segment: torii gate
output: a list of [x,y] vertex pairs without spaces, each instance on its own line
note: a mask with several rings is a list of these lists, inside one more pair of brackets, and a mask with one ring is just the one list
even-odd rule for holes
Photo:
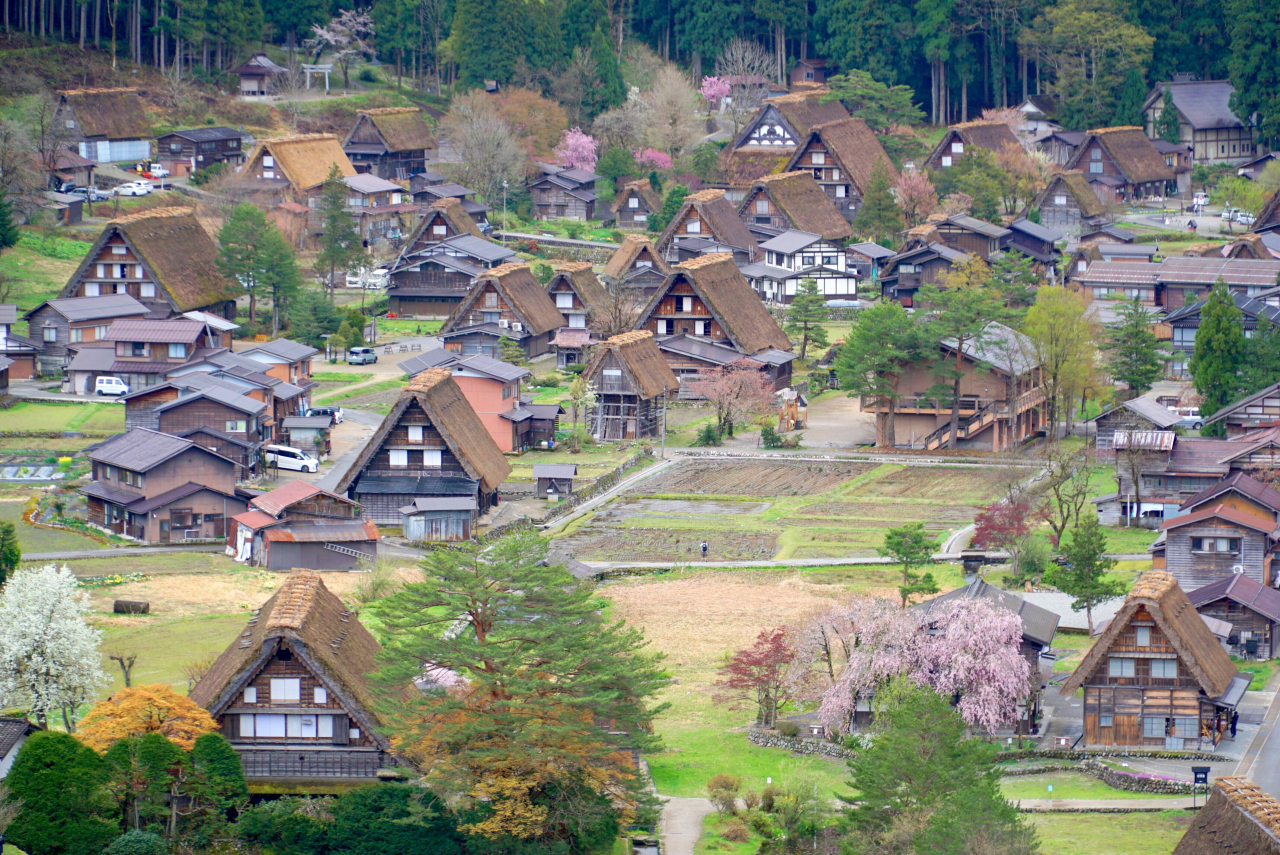
[[310,82],[312,74],[323,74],[325,78],[325,90],[328,94],[330,90],[330,81],[329,76],[333,69],[333,64],[302,64],[301,68],[306,75],[306,89],[310,90]]

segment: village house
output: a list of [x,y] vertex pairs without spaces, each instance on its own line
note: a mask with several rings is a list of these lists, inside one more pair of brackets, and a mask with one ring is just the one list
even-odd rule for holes
[[151,155],[151,131],[142,100],[136,88],[87,88],[58,91],[59,100],[54,112],[53,121],[60,129],[64,127],[67,146],[78,152],[80,156],[98,163],[127,162],[131,164],[149,160]]
[[954,266],[970,257],[967,253],[942,243],[936,233],[928,235],[932,239],[916,241],[911,248],[902,251],[885,260],[879,282],[883,297],[909,308],[913,306],[916,295],[922,285],[942,286],[947,275],[952,272]]
[[743,263],[758,259],[758,248],[756,239],[730,203],[723,190],[707,189],[688,195],[654,246],[669,259],[676,255],[682,243],[708,239],[732,248],[735,256],[740,256]]
[[760,298],[766,302],[787,304],[792,302],[803,280],[813,279],[823,297],[853,299],[857,298],[857,277],[849,268],[847,256],[838,244],[824,239],[820,235],[798,230],[788,230],[760,244],[763,261],[741,266],[740,269]]
[[1229,108],[1234,88],[1229,80],[1195,80],[1192,74],[1175,74],[1172,80],[1157,83],[1144,101],[1142,109],[1147,136],[1155,140],[1158,135],[1155,129],[1163,112],[1166,92],[1172,95],[1173,108],[1177,111],[1181,145],[1192,147],[1193,163],[1211,165],[1222,163],[1238,164],[1250,161],[1255,155],[1252,130]]
[[226,163],[231,166],[236,166],[243,162],[245,155],[242,144],[243,133],[235,129],[221,126],[176,130],[157,138],[157,157],[167,160],[180,160],[185,162],[191,171],[206,168],[216,163]]
[[1054,132],[1062,130],[1062,126],[1050,118],[1058,112],[1059,106],[1057,99],[1050,94],[1033,94],[1026,97],[1024,101],[1016,107],[1019,123],[1016,134],[1024,144],[1040,140]]
[[24,717],[13,717],[5,716],[0,718],[0,783],[5,778],[13,764],[22,746],[28,737],[41,729]]
[[544,499],[550,502],[558,502],[572,495],[573,487],[573,481],[577,476],[577,464],[534,464],[533,469],[533,475],[535,483],[534,495],[535,499]]
[[1214,618],[1232,624],[1227,646],[1232,655],[1247,659],[1264,661],[1272,658],[1280,641],[1280,592],[1243,574],[1233,573],[1187,593],[1188,599],[1202,616]]
[[[416,223],[420,212],[417,206],[407,199],[403,188],[399,185],[373,174],[358,174],[342,178],[348,189],[348,211],[356,221],[358,232],[362,240],[371,243],[377,240],[400,237]],[[312,230],[317,233],[323,230],[318,213],[313,209],[311,213]]]
[[86,497],[88,523],[147,544],[221,539],[226,536],[226,519],[244,511],[250,494],[236,489],[236,466],[233,461],[197,445],[194,441],[138,427],[103,442],[86,452],[92,464],[92,482],[78,489]]
[[615,216],[616,227],[621,230],[644,230],[648,228],[648,218],[662,208],[662,197],[654,190],[648,178],[628,182],[618,191],[611,208]]
[[567,323],[550,296],[533,275],[527,263],[508,263],[479,274],[471,289],[443,325],[439,333],[447,349],[464,354],[481,354],[497,357],[500,339],[505,338],[521,347],[528,359],[549,352],[551,337]]
[[1242,699],[1250,677],[1242,676],[1170,573],[1151,570],[1138,579],[1121,608],[1060,690],[1065,697],[1084,689],[1084,746],[1119,746],[1178,751],[1214,751],[1228,731],[1232,714]]
[[1270,151],[1252,158],[1245,163],[1237,167],[1236,174],[1249,180],[1256,181],[1270,163],[1280,159],[1280,152]]
[[1112,223],[1098,226],[1085,225],[1079,238],[1082,243],[1092,241],[1102,244],[1134,244],[1137,238],[1136,234],[1121,228]]
[[[1173,359],[1166,364],[1166,376],[1179,379],[1190,379],[1190,363],[1194,353],[1196,334],[1200,326],[1202,311],[1208,301],[1200,300],[1170,312],[1162,322],[1171,330]],[[1240,311],[1245,337],[1252,337],[1261,322],[1273,327],[1280,322],[1280,307],[1255,298],[1232,293],[1232,300]]]
[[[479,354],[465,355],[442,349],[436,349],[399,363],[399,367],[411,379],[425,371],[435,368],[445,368],[452,372],[454,381],[500,450],[509,453],[518,453],[546,440],[548,425],[538,423],[535,437],[535,422],[545,422],[548,408],[551,412],[550,436],[554,438],[554,420],[560,405],[535,405],[522,403],[521,392],[522,381],[531,376],[530,370]],[[539,419],[534,417],[535,409],[542,415]]]
[[1037,148],[1048,156],[1051,163],[1060,167],[1064,167],[1072,160],[1087,136],[1087,131],[1078,131],[1056,130],[1038,140],[1036,144]]
[[620,288],[633,294],[637,301],[645,302],[665,280],[671,269],[668,263],[649,238],[641,235],[628,234],[606,264],[599,278],[608,286]]
[[800,84],[821,85],[826,82],[829,72],[826,59],[821,58],[799,58],[789,71],[788,76],[789,83],[793,86]]
[[1112,434],[1110,446],[1115,458],[1117,492],[1093,498],[1101,525],[1141,525],[1148,528],[1158,528],[1162,521],[1178,515],[1181,504],[1203,490],[1216,484],[1233,470],[1230,462],[1223,459],[1232,456],[1243,448],[1225,440],[1179,437],[1170,430],[1116,429]]
[[280,76],[289,74],[287,70],[270,59],[265,54],[257,53],[250,57],[241,65],[231,69],[228,73],[239,78],[238,92],[241,97],[250,96],[266,96],[275,94]]
[[447,180],[446,176],[435,172],[428,171],[424,173],[411,176],[409,184],[409,190],[415,204],[425,208],[439,201],[450,199],[457,199],[462,208],[477,225],[486,226],[489,207],[472,199],[478,193],[471,189]]
[[396,763],[376,710],[375,693],[367,677],[378,670],[379,644],[341,600],[326,588],[318,569],[293,570],[265,604],[253,612],[244,630],[218,658],[191,692],[190,699],[207,710],[237,753],[251,792],[276,793],[283,787],[303,786],[308,794],[337,794],[356,784],[375,783]]
[[796,357],[791,351],[792,344],[734,264],[730,254],[713,254],[676,265],[640,315],[637,327],[652,333],[674,373],[681,378],[709,369],[716,369],[747,356],[770,376],[776,390],[790,385],[792,363]]
[[[53,154],[53,166],[46,176],[48,187],[54,190],[65,192],[78,187],[89,187],[94,185],[96,164],[92,159],[81,156],[74,151],[67,149]],[[46,170],[45,161],[36,153],[31,153],[30,160],[32,167],[40,173]]]
[[817,234],[827,241],[840,243],[853,236],[853,229],[808,171],[796,171],[762,177],[754,182],[746,194],[738,210],[738,215],[758,241],[772,237],[793,229]]
[[1144,306],[1159,307],[1165,296],[1159,284],[1159,264],[1150,262],[1157,248],[1150,244],[1133,245],[1090,241],[1079,245],[1064,267],[1067,286],[1084,290],[1096,301],[1131,301],[1136,297]]
[[315,381],[311,380],[312,359],[320,352],[315,348],[305,344],[282,338],[261,344],[240,352],[240,356],[259,364],[261,372],[277,379],[308,390],[315,387]]
[[355,169],[333,134],[305,134],[286,137],[259,140],[237,171],[246,185],[259,191],[274,201],[292,203],[310,208],[319,206],[321,189],[336,166],[339,179],[355,175]]
[[72,356],[69,346],[90,343],[105,339],[107,331],[115,320],[124,318],[141,319],[149,315],[149,309],[128,294],[113,294],[109,296],[61,298],[45,301],[22,317],[28,322],[29,340],[35,349],[38,374],[42,376],[60,375],[62,368],[70,363]]
[[596,204],[598,199],[594,191],[596,181],[601,180],[599,176],[587,170],[561,167],[545,163],[536,163],[542,174],[530,180],[528,184],[534,220],[567,219],[585,221],[597,218]]
[[1280,260],[1280,233],[1246,233],[1226,244],[1211,243],[1195,244],[1187,247],[1183,252],[1183,256],[1188,256],[1269,261]]
[[377,558],[377,544],[381,537],[373,521],[363,519],[360,504],[298,479],[250,499],[248,511],[232,518],[227,540],[238,561],[270,570],[288,570],[299,567],[321,570],[354,570],[369,567]]
[[1215,777],[1212,783],[1205,806],[1197,812],[1174,850],[1172,855],[1218,855],[1232,850],[1239,855],[1275,855],[1280,852],[1280,803],[1245,777]]
[[18,318],[17,313],[18,307],[14,304],[0,304],[0,357],[9,360],[8,378],[14,380],[36,377],[37,355],[40,349],[33,340],[25,336],[18,336],[11,331]]
[[[225,349],[198,356],[188,363],[168,371],[165,376],[167,381],[194,384],[207,382],[196,375],[202,375],[240,390],[242,394],[266,403],[270,409],[271,417],[268,425],[279,425],[285,418],[304,414],[309,406],[309,390],[314,385],[310,382],[307,388],[283,381],[277,377],[266,374],[267,366],[262,363]],[[275,440],[275,431],[264,429],[264,436]]]
[[1113,454],[1113,439],[1117,430],[1145,432],[1154,431],[1170,431],[1182,418],[1179,414],[1150,398],[1138,397],[1121,403],[1104,411],[1089,421],[1094,427],[1096,451],[1101,455]]
[[[428,241],[429,232],[419,231],[416,239],[412,238],[391,269],[387,291],[390,312],[400,317],[444,317],[453,312],[469,291],[475,279],[496,267],[518,259],[515,250],[468,232],[459,233],[439,241]],[[428,227],[433,232],[443,225],[447,229],[451,227],[435,219]],[[465,222],[454,221],[453,227],[465,226]]]
[[1210,416],[1205,421],[1206,425],[1222,421],[1228,438],[1248,440],[1250,434],[1257,432],[1261,435],[1260,429],[1274,426],[1280,423],[1280,383],[1275,383],[1267,386],[1257,392],[1231,403]]
[[354,125],[343,140],[342,147],[358,173],[368,173],[381,178],[406,181],[413,175],[424,172],[427,163],[435,159],[437,147],[434,135],[420,110],[415,107],[388,107],[359,111]]
[[[1003,452],[1036,435],[1043,423],[1042,407],[1045,399],[1042,371],[1027,337],[995,321],[987,326],[979,342],[966,341],[958,353],[954,340],[941,340],[936,348],[954,369],[961,371],[957,447]],[[952,403],[936,397],[937,376],[930,364],[907,369],[899,376],[897,401],[863,398],[862,411],[876,413],[878,425],[887,417],[890,404],[895,411],[895,441],[898,446],[934,450],[950,446]]]
[[1280,278],[1280,260],[1256,260],[1240,258],[1174,256],[1163,259],[1159,268],[1159,282],[1165,300],[1160,304],[1171,311],[1205,299],[1218,279],[1222,279],[1232,293],[1247,297],[1256,297],[1275,288]]
[[847,270],[860,279],[870,280],[877,288],[881,270],[886,261],[894,256],[894,251],[877,243],[867,242],[862,242],[847,246],[845,252],[847,259]]
[[166,317],[192,311],[200,311],[231,321],[236,319],[235,299],[245,291],[235,280],[224,275],[218,267],[219,250],[197,219],[192,208],[164,207],[150,209],[109,221],[61,292],[61,298],[127,295],[142,303],[153,317]]
[[1067,166],[1066,170],[1082,172],[1093,187],[1095,192],[1104,203],[1131,202],[1150,197],[1163,197],[1168,191],[1168,185],[1176,179],[1174,173],[1140,127],[1125,126],[1091,130]]
[[775,173],[794,156],[814,127],[849,118],[849,114],[837,99],[824,100],[828,90],[821,87],[806,87],[802,90],[764,100],[756,114],[748,121],[722,155],[722,161],[733,189],[730,200],[734,205],[740,202],[745,189],[758,178]]
[[1105,206],[1081,172],[1060,172],[1051,177],[1046,187],[1033,202],[1031,207],[1039,210],[1042,226],[1059,231],[1072,238],[1079,239],[1089,229],[1096,228],[1109,224],[1110,220]]
[[875,168],[882,168],[891,183],[898,178],[898,173],[876,135],[861,117],[851,117],[813,127],[787,163],[783,171],[803,170],[811,172],[814,179],[844,218],[851,221],[859,208]]
[[939,142],[924,161],[923,168],[930,170],[950,168],[975,149],[985,149],[994,155],[1010,145],[1022,148],[1016,136],[1005,122],[979,120],[950,126]]
[[654,340],[653,334],[645,329],[613,336],[598,345],[582,376],[596,388],[596,402],[584,413],[585,424],[598,441],[611,441],[658,437],[664,433],[667,396],[679,391],[680,383]]
[[557,353],[557,367],[562,369],[569,365],[583,363],[589,348],[599,342],[594,332],[609,321],[614,300],[595,275],[590,262],[559,262],[554,265],[555,272],[547,284],[547,292],[555,302],[555,306],[567,320],[566,325],[557,331],[551,342]]
[[329,457],[331,450],[331,431],[334,426],[332,417],[327,415],[308,416],[294,415],[284,417],[279,424],[279,433],[283,444],[298,449],[322,462]]
[[467,235],[484,240],[484,234],[475,222],[463,208],[460,200],[455,197],[434,198],[422,212],[422,217],[408,236],[397,260],[396,267],[400,266],[404,261],[450,238]]
[[951,603],[963,600],[984,599],[998,609],[1016,614],[1022,623],[1022,639],[1018,651],[1030,664],[1030,684],[1024,697],[1019,700],[1015,730],[1020,735],[1029,735],[1037,732],[1042,709],[1043,693],[1053,673],[1052,663],[1044,663],[1040,657],[1051,649],[1060,619],[1059,614],[1025,600],[1016,594],[1000,589],[975,576],[965,585],[911,607],[912,612],[917,615],[922,627],[927,627],[937,619],[932,617],[937,612],[941,612]]
[[76,354],[66,368],[66,390],[76,394],[86,395],[95,393],[97,379],[102,376],[119,377],[134,392],[162,383],[169,371],[185,365],[219,347],[218,336],[210,333],[204,324],[184,318],[166,320],[124,319],[114,321],[100,341],[70,346]]
[[1056,280],[1056,268],[1062,257],[1062,252],[1056,245],[1066,237],[1063,233],[1033,222],[1025,218],[1018,218],[1009,223],[1008,233],[1000,239],[1000,252],[1014,252],[1032,259],[1037,263],[1036,268],[1050,280]]
[[1235,501],[1206,502],[1164,522],[1161,527],[1163,535],[1151,548],[1154,561],[1173,575],[1184,589],[1189,591],[1236,574],[1243,574],[1267,586],[1273,585],[1272,565],[1278,539],[1275,535],[1277,522],[1275,512],[1269,509],[1259,511],[1255,506],[1240,510],[1239,505],[1259,505],[1231,495],[1226,497]]
[[1177,193],[1184,194],[1190,191],[1193,166],[1192,147],[1181,143],[1170,143],[1158,138],[1153,138],[1152,143],[1159,154],[1164,158],[1166,165],[1174,171]]
[[429,534],[431,540],[463,540],[472,537],[475,521],[498,503],[498,489],[512,468],[453,378],[450,368],[431,368],[415,376],[333,492],[349,496],[361,504],[367,517],[383,525],[402,525],[402,508],[412,505],[416,499],[465,499],[467,507],[450,510]]

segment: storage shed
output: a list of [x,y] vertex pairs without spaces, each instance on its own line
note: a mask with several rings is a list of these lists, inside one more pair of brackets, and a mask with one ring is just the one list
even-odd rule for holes
[[409,504],[398,509],[403,516],[402,528],[405,539],[412,543],[429,542],[454,542],[470,540],[472,533],[472,528],[478,517],[477,502],[473,496],[439,496],[435,497],[417,497]]
[[326,459],[331,451],[329,431],[332,425],[332,416],[289,416],[282,420],[281,428],[285,435],[286,442],[290,447],[298,448],[320,460]]
[[551,502],[556,502],[569,496],[573,489],[573,481],[577,473],[577,464],[534,464],[533,473],[536,483],[536,497],[544,497]]

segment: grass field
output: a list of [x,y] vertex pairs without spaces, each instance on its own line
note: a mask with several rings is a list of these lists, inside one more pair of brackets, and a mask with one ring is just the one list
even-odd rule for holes
[[1189,825],[1194,812],[1173,810],[1154,813],[1100,813],[1028,814],[1027,818],[1038,830],[1041,855],[1170,855]]
[[443,320],[416,320],[379,318],[377,322],[380,342],[433,334],[437,333],[443,324]]
[[[1004,795],[1011,800],[1030,799],[1121,799],[1176,798],[1176,796],[1163,796],[1113,789],[1097,779],[1079,772],[1065,771],[1042,774],[1003,778],[1001,788]],[[1048,789],[1049,785],[1053,787],[1052,793]]]
[[29,525],[21,520],[25,506],[25,498],[21,501],[8,501],[0,502],[0,519],[14,524],[23,553],[71,551],[106,549],[105,545],[87,536],[68,530],[47,528]]
[[1240,671],[1250,673],[1252,677],[1251,682],[1248,688],[1255,691],[1261,691],[1274,673],[1276,666],[1274,660],[1261,662],[1243,660],[1232,656],[1232,661],[1236,663]]
[[123,431],[125,423],[125,407],[116,403],[43,402],[21,401],[8,409],[0,410],[0,430],[74,430]]
[[[58,294],[79,265],[79,258],[62,259],[45,256],[26,244],[7,249],[0,257],[0,273],[13,286],[7,301],[17,304],[19,316]],[[12,331],[18,334],[26,334],[26,321],[21,321]],[[85,248],[86,253],[90,245],[86,243]]]
[[736,843],[725,839],[719,835],[727,823],[734,820],[724,817],[715,812],[704,818],[702,837],[696,842],[694,850],[695,855],[756,855],[764,838],[748,828],[749,835],[747,841]]
[[133,685],[160,683],[171,685],[183,695],[189,690],[184,670],[185,665],[213,655],[220,654],[244,627],[248,615],[235,614],[180,618],[150,625],[105,627],[101,648],[103,655],[103,669],[111,682],[103,692],[108,695],[124,686],[119,664],[108,660],[108,654],[115,652],[137,655],[132,676]]

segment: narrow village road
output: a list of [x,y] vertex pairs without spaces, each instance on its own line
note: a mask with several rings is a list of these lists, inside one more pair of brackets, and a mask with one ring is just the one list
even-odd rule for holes
[[663,809],[660,824],[664,855],[693,855],[695,846],[702,833],[702,824],[705,817],[715,811],[709,799],[701,798],[679,798],[671,797],[666,799]]

